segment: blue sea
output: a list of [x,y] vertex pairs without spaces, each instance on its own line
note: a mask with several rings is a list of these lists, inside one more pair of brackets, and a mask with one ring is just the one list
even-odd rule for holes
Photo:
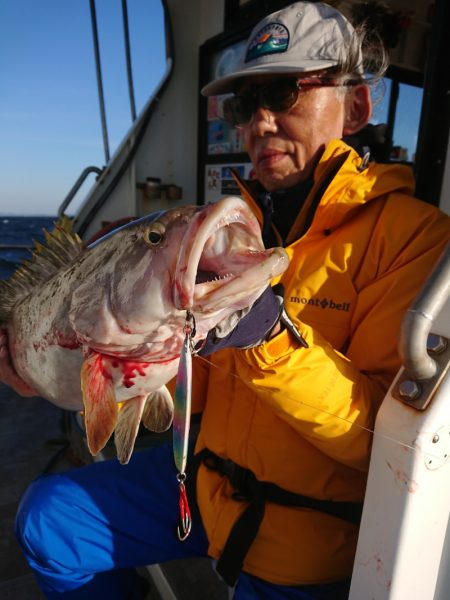
[[51,231],[56,220],[56,216],[0,216],[0,279],[6,279],[11,275],[22,260],[30,257],[30,251],[25,248],[20,248],[17,246],[27,246],[32,247],[35,239],[41,241],[44,239],[43,228],[47,229]]

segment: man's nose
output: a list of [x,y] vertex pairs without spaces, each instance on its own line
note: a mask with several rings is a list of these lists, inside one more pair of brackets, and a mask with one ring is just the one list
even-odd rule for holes
[[259,106],[256,110],[254,114],[250,125],[255,135],[262,136],[269,133],[274,133],[277,129],[275,116],[270,110],[263,106]]

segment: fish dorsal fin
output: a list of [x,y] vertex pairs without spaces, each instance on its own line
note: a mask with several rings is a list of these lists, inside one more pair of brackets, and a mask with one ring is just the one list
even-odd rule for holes
[[172,423],[174,408],[174,404],[170,393],[166,386],[163,385],[158,389],[150,393],[146,402],[142,417],[142,421],[145,427],[151,431],[156,432],[162,432],[167,430]]
[[24,261],[8,280],[0,281],[0,325],[6,323],[15,304],[26,296],[38,285],[48,280],[61,269],[65,267],[81,253],[83,246],[81,238],[76,234],[69,232],[57,224],[53,232],[44,231],[45,243],[36,241],[31,259]]

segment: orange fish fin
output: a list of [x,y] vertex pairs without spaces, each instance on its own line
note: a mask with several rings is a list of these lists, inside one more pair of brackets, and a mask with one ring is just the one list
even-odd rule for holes
[[172,397],[167,387],[163,385],[155,391],[149,394],[144,410],[142,418],[142,421],[145,427],[151,431],[158,432],[166,431],[172,423],[174,408]]
[[114,434],[118,460],[122,464],[126,464],[129,462],[134,446],[135,441],[138,431],[147,395],[141,395],[130,399],[124,402],[121,406]]
[[81,386],[84,408],[84,416],[88,447],[93,456],[97,455],[105,446],[116,426],[118,409],[112,380],[106,371],[102,355],[97,353],[92,353],[83,363],[81,370]]

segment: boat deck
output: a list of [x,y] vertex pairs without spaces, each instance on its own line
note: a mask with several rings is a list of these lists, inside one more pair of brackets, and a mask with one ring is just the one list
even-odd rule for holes
[[[1,416],[0,439],[0,451],[3,458],[0,468],[0,599],[5,600],[45,600],[23,556],[14,535],[14,519],[20,499],[30,482],[47,470],[55,472],[75,467],[76,457],[64,449],[66,442],[62,420],[62,411],[45,400],[38,398],[25,399],[18,396],[9,388],[0,383],[0,412]],[[228,594],[226,586],[219,581],[207,559],[192,559],[185,561],[177,561],[139,570],[149,583],[149,591],[145,600],[227,600]]]

